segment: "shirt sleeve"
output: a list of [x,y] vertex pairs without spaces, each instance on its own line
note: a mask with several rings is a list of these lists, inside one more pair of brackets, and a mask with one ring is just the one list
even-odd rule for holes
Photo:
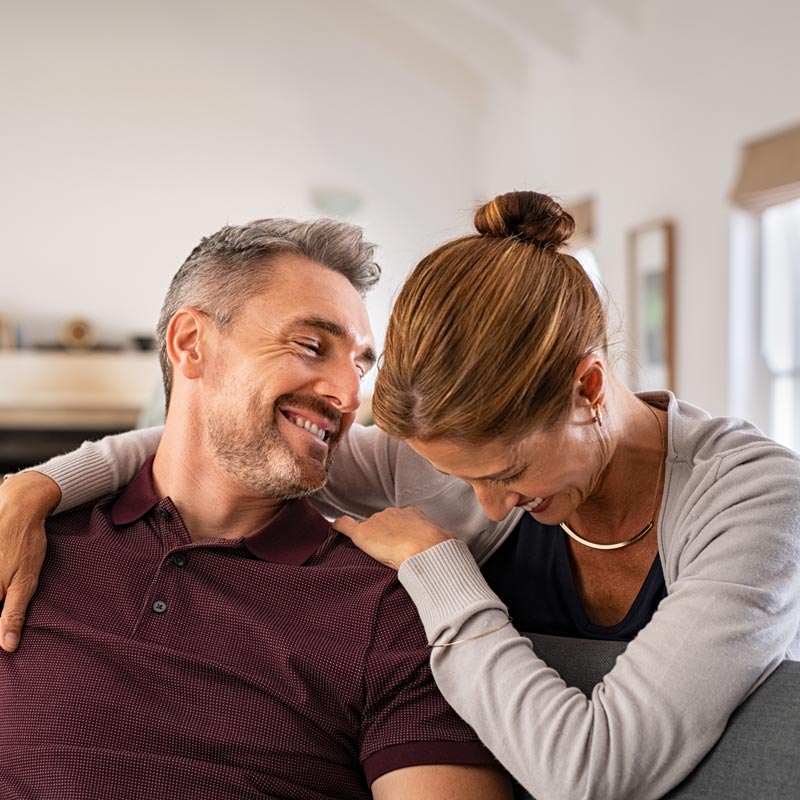
[[[433,649],[431,666],[444,696],[527,790],[537,797],[648,799],[661,797],[690,773],[720,737],[732,712],[779,664],[796,644],[800,619],[800,480],[797,457],[773,452],[752,451],[722,461],[686,499],[669,563],[677,565],[677,576],[653,618],[630,644],[589,699],[536,656],[529,640],[509,626],[455,647]],[[404,562],[398,575],[416,604],[431,640],[446,642],[498,628],[506,618],[506,609],[486,584],[464,544],[452,539]]]
[[43,464],[32,468],[49,476],[59,485],[62,493],[61,502],[53,513],[60,513],[107,494],[117,491],[129,483],[147,459],[156,452],[164,427],[154,427],[105,437],[96,441],[86,441],[77,450],[51,459]]
[[385,773],[405,767],[432,764],[497,765],[497,761],[479,741],[475,733],[449,706],[436,686],[429,665],[429,649],[426,645],[425,634],[415,609],[407,594],[395,579],[384,594],[376,614],[373,639],[364,663],[365,702],[360,735],[360,758],[369,784]]

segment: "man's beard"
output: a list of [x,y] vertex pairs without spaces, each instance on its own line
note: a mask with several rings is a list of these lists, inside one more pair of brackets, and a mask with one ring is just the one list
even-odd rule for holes
[[333,416],[332,408],[314,396],[283,395],[272,403],[265,403],[255,394],[249,401],[245,412],[238,416],[228,408],[215,406],[207,411],[206,420],[209,439],[214,454],[225,471],[257,495],[280,501],[290,500],[311,494],[324,486],[340,436],[341,420],[336,419],[337,431],[331,434],[324,460],[299,456],[280,432],[276,417],[280,405],[287,404],[297,408],[306,408],[323,414],[330,420]]

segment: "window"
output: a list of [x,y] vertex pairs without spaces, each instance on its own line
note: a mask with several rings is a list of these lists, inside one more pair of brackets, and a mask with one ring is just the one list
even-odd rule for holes
[[733,199],[740,208],[734,212],[731,246],[731,304],[730,327],[731,355],[731,402],[733,413],[752,420],[778,441],[800,452],[800,131],[799,127],[751,143],[745,148]]
[[590,278],[596,290],[602,297],[605,291],[602,283],[600,267],[592,250],[587,247],[581,247],[572,254],[581,265]]
[[761,268],[760,347],[769,382],[769,433],[774,439],[800,451],[800,199],[767,208],[761,216]]
[[594,226],[595,210],[593,198],[586,198],[565,206],[565,210],[572,216],[575,223],[575,229],[570,241],[572,250],[571,254],[580,264],[588,275],[599,294],[603,297],[605,290],[602,284],[601,273],[598,262],[592,249],[594,241]]

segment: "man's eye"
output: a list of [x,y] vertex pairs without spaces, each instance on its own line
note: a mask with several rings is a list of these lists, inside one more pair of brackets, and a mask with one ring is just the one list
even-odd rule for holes
[[321,347],[319,342],[307,340],[298,340],[294,343],[300,347],[305,350],[316,355],[319,355],[321,351]]

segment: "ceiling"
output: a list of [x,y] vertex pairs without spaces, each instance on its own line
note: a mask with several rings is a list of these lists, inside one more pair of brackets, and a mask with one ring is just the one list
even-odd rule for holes
[[527,69],[529,52],[538,47],[544,47],[567,59],[575,59],[580,53],[581,34],[587,20],[597,13],[628,29],[635,29],[639,21],[644,0],[487,0],[403,0],[402,4],[393,0],[370,0],[365,4],[362,0],[359,4],[362,16],[366,5],[370,6],[373,13],[385,17],[394,37],[405,36],[407,46],[426,49],[428,61],[435,50],[440,60],[450,62],[450,68],[480,82],[500,80],[515,83],[523,82]]

